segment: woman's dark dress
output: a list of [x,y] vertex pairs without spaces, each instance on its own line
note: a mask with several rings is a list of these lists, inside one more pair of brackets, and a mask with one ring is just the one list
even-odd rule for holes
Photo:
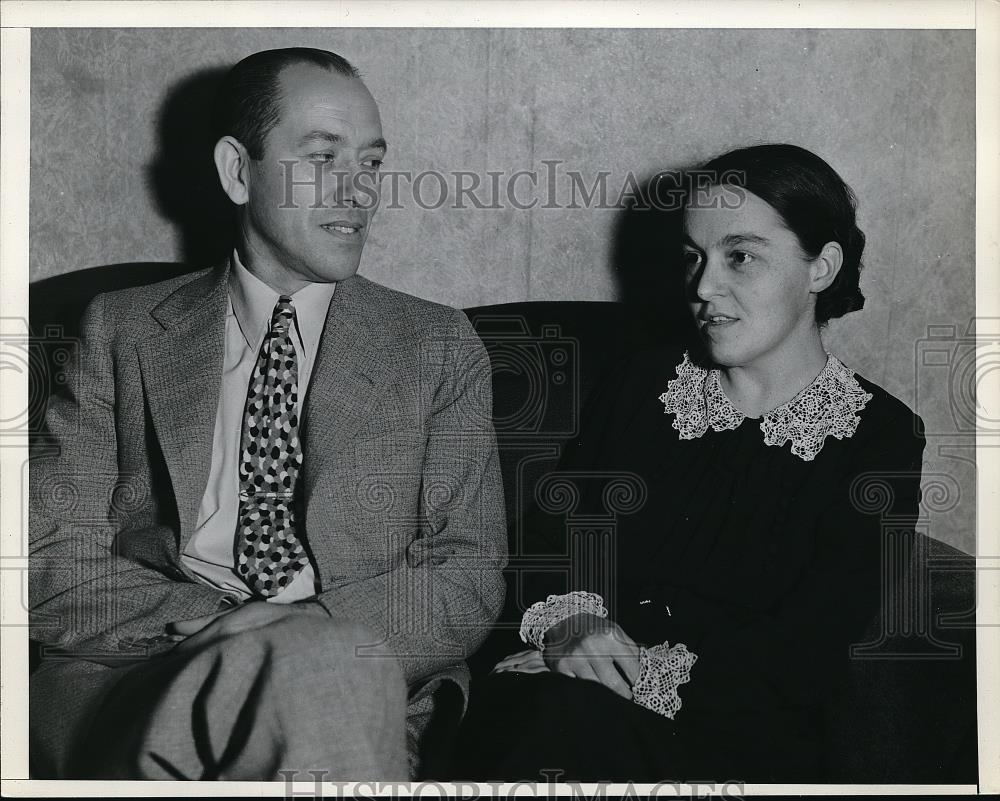
[[[647,499],[640,510],[617,518],[617,591],[605,600],[611,616],[637,643],[683,643],[698,656],[687,683],[678,688],[683,705],[673,721],[621,698],[597,683],[553,674],[496,673],[474,684],[454,775],[470,779],[542,780],[539,770],[561,770],[563,779],[656,781],[677,780],[809,781],[822,777],[822,708],[880,603],[883,527],[910,530],[917,513],[923,438],[921,421],[903,403],[858,375],[858,384],[871,395],[853,437],[841,440],[829,436],[812,462],[792,454],[790,445],[766,446],[759,419],[747,419],[737,428],[682,441],[659,399],[682,359],[682,352],[668,347],[634,357],[605,382],[588,407],[583,435],[570,447],[561,469],[575,471],[630,471],[647,484]],[[535,586],[532,599],[590,587]],[[599,503],[598,479],[584,484],[583,503]],[[566,537],[551,524],[546,531],[527,529],[531,536]]]

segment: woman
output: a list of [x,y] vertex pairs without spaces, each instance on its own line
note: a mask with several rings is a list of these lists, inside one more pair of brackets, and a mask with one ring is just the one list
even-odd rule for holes
[[473,691],[455,774],[466,778],[539,780],[557,770],[563,779],[805,781],[823,779],[823,709],[880,602],[882,521],[891,515],[896,531],[917,515],[923,439],[921,421],[905,405],[825,352],[820,332],[827,322],[863,306],[859,283],[864,236],[856,225],[853,193],[830,166],[812,153],[786,144],[738,149],[710,161],[697,174],[703,182],[685,199],[683,260],[686,298],[697,329],[697,342],[690,350],[663,348],[636,355],[605,383],[590,405],[584,430],[562,467],[594,476],[581,488],[584,500],[598,507],[601,473],[629,470],[646,488],[643,508],[617,520],[615,597],[588,596],[586,586],[539,590],[539,603],[525,614],[521,635],[534,648],[510,655]]

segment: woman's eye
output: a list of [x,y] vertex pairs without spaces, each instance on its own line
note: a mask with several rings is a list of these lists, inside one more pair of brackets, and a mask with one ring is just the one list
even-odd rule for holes
[[752,254],[742,251],[735,251],[730,254],[730,259],[735,266],[744,267],[750,264],[754,260],[754,256]]
[[363,162],[363,166],[367,167],[373,170],[378,170],[383,166],[383,161],[379,159],[369,159]]
[[314,161],[329,162],[335,160],[335,154],[331,153],[314,153],[309,156],[309,159]]
[[685,268],[688,272],[695,270],[701,263],[701,254],[694,251],[685,251],[682,257],[682,261]]

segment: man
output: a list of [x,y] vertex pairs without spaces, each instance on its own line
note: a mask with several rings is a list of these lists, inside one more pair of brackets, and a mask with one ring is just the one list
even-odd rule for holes
[[502,602],[505,542],[501,483],[491,418],[490,371],[484,349],[461,312],[395,292],[355,275],[378,200],[377,171],[386,150],[377,105],[351,65],[332,52],[297,48],[256,53],[231,69],[219,94],[215,162],[223,188],[240,213],[234,251],[228,264],[149,286],[98,296],[84,316],[79,373],[69,383],[71,398],[54,401],[46,418],[58,455],[36,455],[31,464],[31,636],[51,647],[31,683],[31,760],[39,778],[406,779],[417,767],[419,739],[453,701],[459,715],[468,677],[462,661],[483,639]]

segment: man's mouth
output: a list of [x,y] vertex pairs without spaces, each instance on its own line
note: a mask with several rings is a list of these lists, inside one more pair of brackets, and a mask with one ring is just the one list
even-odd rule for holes
[[354,238],[359,237],[364,227],[361,223],[345,221],[337,221],[319,226],[326,231],[345,238]]

